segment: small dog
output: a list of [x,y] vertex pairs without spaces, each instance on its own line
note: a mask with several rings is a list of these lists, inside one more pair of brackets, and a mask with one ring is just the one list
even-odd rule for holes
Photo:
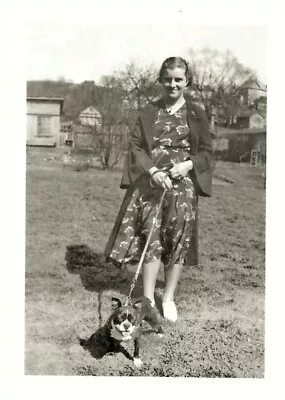
[[131,301],[133,303],[129,305],[123,305],[119,299],[113,297],[112,300],[113,312],[109,318],[105,326],[111,345],[111,349],[115,351],[121,347],[121,342],[132,340],[134,341],[134,353],[133,362],[136,367],[142,367],[142,362],[139,356],[140,346],[140,338],[142,334],[142,321],[146,320],[161,338],[163,335],[163,331],[161,325],[160,325],[155,311],[153,308],[149,299],[145,297]]

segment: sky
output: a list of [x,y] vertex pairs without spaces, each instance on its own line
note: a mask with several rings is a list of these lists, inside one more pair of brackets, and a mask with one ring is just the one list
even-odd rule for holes
[[153,65],[158,68],[164,59],[172,55],[186,57],[190,48],[198,50],[204,47],[208,47],[222,51],[231,50],[241,63],[255,70],[259,79],[263,82],[267,82],[266,60],[267,26],[191,26],[185,23],[161,24],[150,23],[144,24],[88,24],[38,23],[28,23],[28,46],[26,68],[27,80],[57,79],[61,76],[76,83],[86,80],[93,80],[98,83],[102,75],[110,74],[116,70],[123,69],[125,64],[133,60],[142,65]]

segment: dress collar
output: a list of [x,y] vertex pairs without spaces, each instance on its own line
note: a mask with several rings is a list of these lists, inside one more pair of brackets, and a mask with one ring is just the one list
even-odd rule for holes
[[183,96],[183,98],[176,102],[173,106],[169,107],[166,108],[166,111],[171,115],[175,114],[185,103],[185,99]]

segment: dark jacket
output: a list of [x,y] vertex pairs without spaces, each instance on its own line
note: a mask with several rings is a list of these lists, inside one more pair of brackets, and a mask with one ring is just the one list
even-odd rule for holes
[[[155,166],[151,158],[151,154],[153,142],[153,128],[162,99],[155,103],[150,104],[143,108],[138,118],[136,126],[131,135],[128,152],[126,158],[120,187],[127,190],[105,250],[105,255],[108,257],[111,251],[127,207],[131,198],[132,192],[132,186],[139,176]],[[187,111],[187,120],[189,128],[189,138],[191,149],[191,153],[189,157],[193,163],[193,169],[190,173],[196,187],[198,196],[203,196],[207,197],[211,196],[212,190],[212,142],[209,130],[209,122],[203,109],[187,99],[186,101]],[[193,239],[188,254],[187,265],[196,265],[198,262],[198,219],[197,217],[193,234]]]

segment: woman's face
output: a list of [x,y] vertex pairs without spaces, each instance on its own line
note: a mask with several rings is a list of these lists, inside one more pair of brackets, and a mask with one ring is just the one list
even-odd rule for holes
[[172,69],[166,69],[163,74],[161,79],[161,83],[163,90],[163,95],[165,99],[169,101],[174,102],[182,95],[186,87],[187,83],[185,72],[185,69],[180,67],[176,67]]

